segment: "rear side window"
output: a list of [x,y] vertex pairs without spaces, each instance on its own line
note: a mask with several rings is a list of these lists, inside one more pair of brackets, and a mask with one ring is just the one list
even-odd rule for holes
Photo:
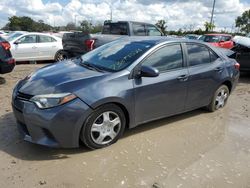
[[189,66],[193,66],[200,65],[208,63],[212,62],[210,60],[210,53],[207,47],[203,46],[204,45],[192,44],[187,44],[188,58]]
[[147,30],[148,36],[161,36],[161,33],[155,26],[151,25],[147,25]]
[[146,25],[142,24],[133,23],[133,27],[132,25],[133,29],[133,32],[135,36],[146,36],[146,33],[145,26]]
[[231,39],[231,37],[229,36],[222,36],[221,40],[224,41],[230,41]]
[[127,23],[107,23],[105,24],[104,24],[102,32],[102,34],[108,34],[123,35],[128,35],[128,28]]
[[210,61],[212,62],[216,61],[219,57],[218,55],[213,52],[214,51],[209,50],[210,52]]
[[53,38],[48,36],[40,35],[39,36],[39,42],[42,43],[54,42],[57,41]]
[[143,63],[143,65],[146,65],[151,66],[156,68],[161,72],[163,72],[171,70],[178,69],[183,67],[183,62],[182,49],[180,44],[176,44],[167,46],[161,48],[149,56]]

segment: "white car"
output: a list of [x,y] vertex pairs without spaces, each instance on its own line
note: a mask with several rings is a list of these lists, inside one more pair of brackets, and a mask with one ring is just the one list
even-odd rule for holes
[[62,43],[62,39],[58,37],[49,34],[39,33],[26,33],[10,41],[9,42],[11,46],[11,52],[16,61],[29,61],[50,60],[54,60],[58,61],[63,60],[62,50],[63,48]]

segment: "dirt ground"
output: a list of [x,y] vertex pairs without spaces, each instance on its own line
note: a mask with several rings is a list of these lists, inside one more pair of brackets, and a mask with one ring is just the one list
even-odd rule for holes
[[184,187],[191,188],[210,187],[225,188],[250,188],[250,74],[243,74],[237,88],[230,97],[227,105],[224,109],[214,113],[209,113],[203,110],[198,110],[143,125],[128,131],[116,144],[101,150],[90,151],[84,147],[77,149],[52,149],[28,143],[20,139],[11,107],[11,92],[17,81],[43,65],[18,65],[12,73],[2,76],[7,80],[5,84],[0,85],[0,187],[4,188],[11,187],[77,187],[103,187],[107,188],[132,187],[180,188]]

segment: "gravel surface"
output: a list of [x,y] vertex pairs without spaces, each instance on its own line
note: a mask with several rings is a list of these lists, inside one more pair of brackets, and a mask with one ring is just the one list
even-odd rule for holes
[[0,187],[28,187],[103,187],[107,188],[132,187],[178,187],[196,188],[205,187],[214,187],[241,188],[250,187],[250,74],[243,74],[236,89],[232,94],[225,108],[214,113],[209,113],[203,110],[197,110],[180,115],[149,123],[128,131],[116,144],[100,150],[90,151],[84,147],[77,149],[52,149],[28,143],[20,139],[11,107],[11,96],[12,90],[17,81],[29,74],[36,69],[45,65],[17,65],[12,73],[5,75],[1,75],[0,86]]

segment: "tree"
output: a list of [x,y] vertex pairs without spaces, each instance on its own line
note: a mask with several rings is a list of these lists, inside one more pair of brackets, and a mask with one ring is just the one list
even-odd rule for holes
[[71,22],[69,22],[66,26],[66,30],[70,31],[71,30],[76,30],[76,26],[75,23]]
[[38,22],[35,21],[29,17],[24,16],[22,17],[13,16],[9,18],[9,22],[2,28],[6,28],[13,31],[18,30],[28,31],[32,32],[33,31],[39,32],[44,31],[48,31],[52,29],[51,25],[45,24],[43,20],[39,20]]
[[80,22],[81,29],[83,32],[90,33],[92,28],[92,23],[87,21],[88,20],[84,20]]
[[204,24],[205,30],[206,32],[210,31],[214,31],[212,30],[216,27],[215,26],[214,24],[209,22],[205,22]]
[[236,27],[240,28],[240,30],[241,32],[250,33],[250,9],[244,12],[243,13],[242,15],[237,17],[235,21]]
[[158,20],[156,24],[155,24],[161,31],[165,36],[167,28],[166,21],[165,20]]

